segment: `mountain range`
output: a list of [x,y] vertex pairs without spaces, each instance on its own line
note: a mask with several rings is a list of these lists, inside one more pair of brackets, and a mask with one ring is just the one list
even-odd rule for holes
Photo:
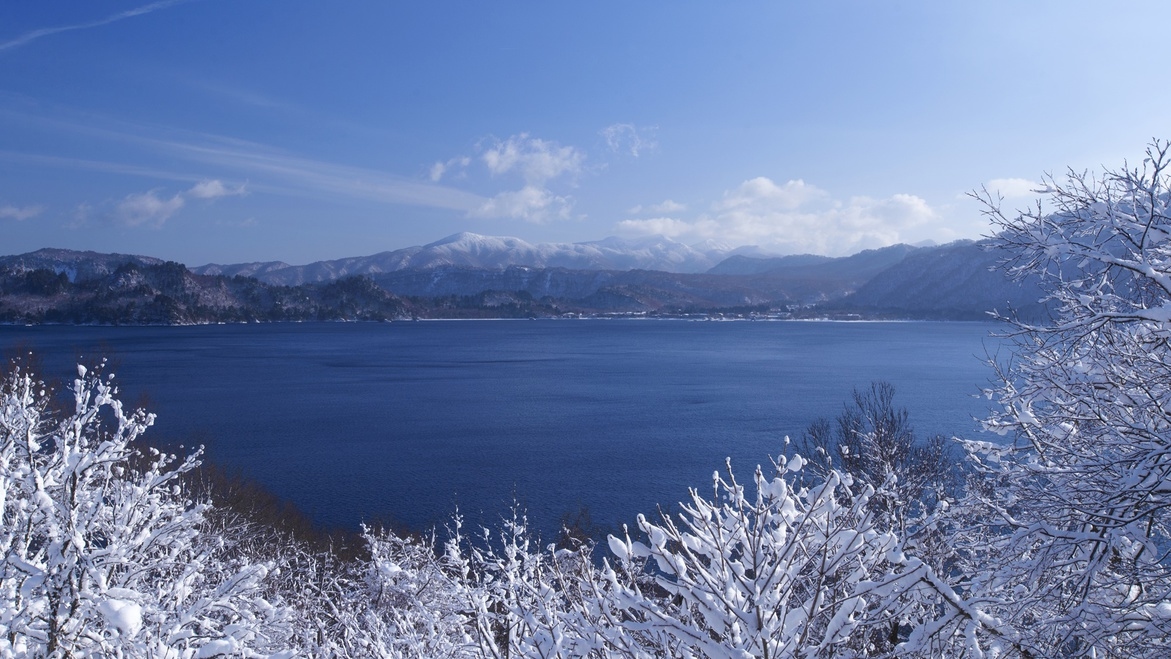
[[612,238],[589,243],[533,244],[517,239],[461,233],[425,246],[296,266],[277,262],[189,267],[151,257],[51,249],[0,258],[0,320],[10,322],[207,322],[248,320],[385,319],[412,317],[480,317],[621,314],[778,314],[791,317],[985,319],[991,310],[1012,311],[1030,318],[1047,313],[1037,280],[1010,281],[995,266],[1000,257],[981,243],[962,241],[941,246],[896,245],[836,258],[812,255],[771,256],[752,249],[733,250],[713,245],[688,246],[662,237],[635,241]]
[[1039,278],[1031,276],[1019,281],[1009,281],[996,264],[1006,255],[993,249],[986,242],[958,241],[943,246],[918,249],[908,253],[904,259],[877,273],[851,294],[827,303],[821,307],[827,311],[852,312],[863,316],[923,319],[968,319],[994,311],[1003,315],[1014,315],[1027,319],[1043,318],[1050,312]]
[[254,277],[266,283],[288,285],[326,281],[353,275],[373,275],[404,270],[426,270],[451,267],[498,270],[513,266],[578,270],[653,270],[675,273],[698,273],[705,272],[731,255],[761,255],[762,251],[754,247],[733,249],[717,244],[701,244],[689,246],[661,236],[635,240],[612,237],[597,241],[576,243],[529,243],[519,238],[486,236],[463,231],[424,246],[416,246],[364,256],[314,262],[306,265],[291,265],[281,262],[256,262],[225,265],[211,264],[190,268],[198,274]]
[[476,294],[487,291],[522,291],[536,299],[552,299],[603,311],[711,309],[757,306],[807,306],[846,296],[880,272],[904,259],[915,247],[898,245],[837,258],[804,255],[769,258],[734,255],[703,273],[678,273],[645,269],[590,270],[512,265],[503,269],[444,266],[427,269],[403,269],[370,276],[385,289],[402,296],[431,298],[445,296]]

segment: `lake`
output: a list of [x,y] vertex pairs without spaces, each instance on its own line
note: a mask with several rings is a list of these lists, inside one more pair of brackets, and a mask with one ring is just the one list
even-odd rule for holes
[[709,491],[712,473],[730,456],[741,479],[784,449],[784,436],[800,434],[815,418],[837,416],[854,387],[885,379],[897,387],[896,404],[907,408],[918,434],[974,435],[990,403],[977,395],[994,375],[986,360],[1000,343],[988,335],[999,326],[984,323],[712,322],[612,320],[538,320],[230,325],[179,327],[0,327],[0,350],[32,349],[41,356],[50,376],[69,378],[78,359],[110,358],[125,401],[142,405],[159,416],[150,434],[159,439],[206,445],[209,459],[254,479],[295,504],[321,525],[355,528],[362,520],[390,520],[417,530],[446,521],[457,505],[471,521],[496,521],[514,497],[524,504],[535,527],[548,538],[564,514],[587,506],[595,522],[609,528],[685,498],[689,486]]

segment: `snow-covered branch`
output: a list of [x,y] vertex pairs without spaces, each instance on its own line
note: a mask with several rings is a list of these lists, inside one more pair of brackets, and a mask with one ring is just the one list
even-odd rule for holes
[[1010,622],[1023,634],[1020,649],[1033,655],[1166,656],[1171,628],[1171,528],[1171,280],[1171,183],[1169,143],[1154,142],[1140,167],[1105,172],[1098,178],[1072,173],[1063,181],[1047,180],[1045,203],[1011,218],[986,197],[987,211],[1000,230],[997,241],[1014,273],[1043,273],[1046,293],[1060,305],[1052,322],[1040,326],[1016,323],[1014,364],[1002,374],[1002,385],[989,392],[1002,405],[985,426],[1017,441],[1007,447],[969,441],[968,453],[981,474],[970,484],[966,528],[956,538],[968,579],[964,587],[988,614]]
[[98,657],[211,656],[217,652],[267,653],[279,648],[283,613],[255,595],[257,584],[267,574],[267,565],[235,562],[224,551],[224,539],[200,533],[207,505],[189,498],[179,477],[197,466],[198,453],[182,458],[140,445],[139,437],[152,423],[153,417],[141,411],[127,413],[117,399],[112,377],[80,367],[72,386],[73,409],[55,414],[47,388],[27,371],[15,370],[0,383],[0,548],[0,630],[0,656]]

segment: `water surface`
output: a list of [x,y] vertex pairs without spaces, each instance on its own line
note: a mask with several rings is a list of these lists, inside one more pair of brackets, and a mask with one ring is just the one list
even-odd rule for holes
[[710,488],[711,474],[730,456],[742,477],[784,448],[784,436],[800,434],[815,418],[836,416],[853,389],[882,378],[893,383],[919,434],[972,435],[989,402],[975,396],[993,375],[983,360],[998,344],[987,336],[996,326],[978,323],[685,322],[679,321],[461,321],[367,324],[324,323],[173,327],[0,327],[0,349],[34,348],[53,373],[67,377],[75,360],[110,356],[126,401],[141,402],[158,415],[154,436],[207,445],[208,457],[261,482],[324,525],[354,527],[364,520],[385,519],[419,529],[444,521],[457,505],[473,519],[496,519],[515,495],[527,508],[538,529],[550,534],[563,514],[587,506],[596,522],[610,527],[686,497],[687,487]]

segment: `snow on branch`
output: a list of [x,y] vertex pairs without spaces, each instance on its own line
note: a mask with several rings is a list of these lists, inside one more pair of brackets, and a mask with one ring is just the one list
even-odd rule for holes
[[201,532],[207,505],[189,498],[179,478],[198,464],[198,454],[180,457],[143,446],[137,441],[154,419],[143,411],[127,412],[118,400],[111,376],[103,376],[103,369],[80,368],[72,386],[72,408],[57,413],[45,385],[17,367],[0,384],[0,553],[0,656],[102,657],[212,656],[216,653],[253,653],[270,648],[269,637],[281,628],[283,613],[255,596],[257,584],[268,572],[262,564],[237,564],[221,551],[225,540]]
[[1011,622],[1022,633],[1018,650],[1032,655],[1167,656],[1171,631],[1171,403],[1171,187],[1169,142],[1155,141],[1139,166],[1104,171],[1100,176],[1071,172],[1062,180],[1048,178],[1044,203],[1012,217],[1004,214],[996,200],[980,195],[999,232],[993,241],[1006,253],[1005,267],[1018,274],[1043,273],[1046,292],[1059,306],[1050,323],[1031,325],[1014,321],[1015,361],[999,374],[1002,382],[988,393],[1001,407],[984,425],[1016,442],[1002,447],[970,441],[966,446],[979,475],[970,483],[965,522],[956,537],[966,582],[961,586],[988,614]]

